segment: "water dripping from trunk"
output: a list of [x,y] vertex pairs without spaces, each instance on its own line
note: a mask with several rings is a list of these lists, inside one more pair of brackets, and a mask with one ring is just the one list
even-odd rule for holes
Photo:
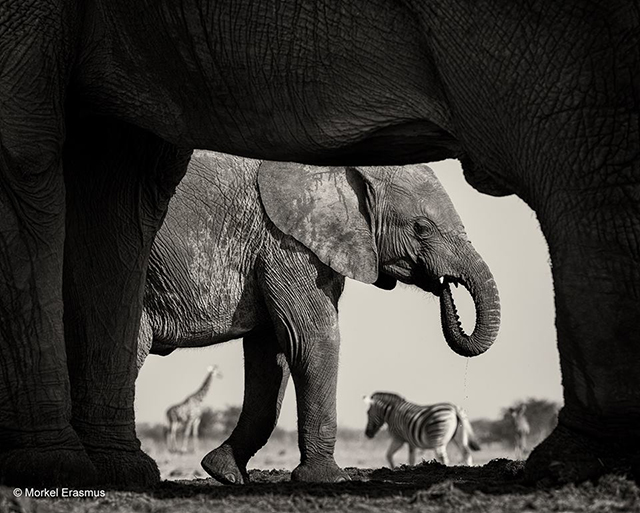
[[467,402],[468,398],[467,385],[468,367],[469,367],[470,358],[466,358],[464,374],[463,383],[463,394],[464,398],[463,403],[463,408],[466,412],[467,408]]

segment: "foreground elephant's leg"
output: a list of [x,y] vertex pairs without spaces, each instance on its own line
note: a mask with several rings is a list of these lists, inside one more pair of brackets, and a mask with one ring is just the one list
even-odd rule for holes
[[77,485],[91,482],[96,476],[95,470],[70,424],[70,397],[62,319],[62,273],[64,226],[64,189],[59,159],[54,158],[46,167],[33,174],[25,169],[17,169],[5,148],[0,145],[0,484],[27,486]]
[[62,485],[77,486],[92,482],[97,473],[70,424],[71,407],[63,329],[62,277],[65,211],[61,156],[64,137],[64,90],[72,56],[66,44],[74,44],[75,38],[68,33],[75,10],[61,1],[37,5],[21,2],[3,2],[0,8],[0,128],[0,484],[48,487]]
[[248,481],[246,466],[251,457],[266,444],[276,424],[289,377],[289,371],[285,357],[277,341],[275,334],[272,330],[252,333],[243,338],[245,377],[245,386],[243,408],[237,424],[230,436],[221,446],[207,454],[202,461],[202,466],[212,477],[226,484],[242,484]]
[[185,158],[154,136],[121,123],[89,119],[71,125],[65,156],[68,212],[64,270],[65,324],[72,403],[72,424],[100,474],[100,482],[126,486],[147,485],[160,479],[154,461],[142,452],[135,432],[134,411],[134,382],[137,374],[136,349],[147,261],[154,235],[159,227],[174,187],[186,167]]
[[[640,332],[637,325],[640,305],[640,218],[637,214],[639,191],[627,181],[618,188],[612,181],[606,184],[591,184],[590,192],[570,198],[557,198],[571,212],[564,212],[558,207],[552,220],[545,222],[549,217],[541,215],[541,223],[548,240],[552,260],[557,318],[558,343],[564,390],[564,406],[559,415],[559,423],[552,435],[532,452],[527,461],[526,474],[530,480],[549,478],[561,481],[577,481],[595,477],[606,472],[631,469],[640,455]],[[627,180],[621,170],[620,179]]]

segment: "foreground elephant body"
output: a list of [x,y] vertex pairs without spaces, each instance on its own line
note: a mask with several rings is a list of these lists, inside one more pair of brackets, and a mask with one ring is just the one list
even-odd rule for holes
[[[245,392],[242,416],[226,443],[203,458],[203,467],[222,482],[245,483],[247,462],[267,441],[276,423],[290,370],[296,386],[301,464],[293,473],[293,479],[334,481],[346,477],[333,460],[336,426],[335,400],[339,345],[337,304],[344,286],[344,275],[391,289],[397,279],[441,296],[443,331],[452,349],[467,355],[483,352],[497,336],[500,309],[497,290],[489,269],[469,243],[460,220],[448,196],[430,169],[423,165],[379,168],[326,168],[250,160],[221,154],[198,152],[193,156],[188,173],[179,187],[152,250],[145,294],[141,334],[138,347],[140,365],[149,351],[163,355],[181,347],[203,346],[243,337],[245,371]],[[448,284],[463,283],[471,293],[476,306],[476,328],[470,336],[461,332]],[[298,180],[292,184],[288,177],[295,172]]]
[[517,2],[448,0],[278,2],[102,0],[44,0],[36,2],[3,2],[0,7],[0,381],[0,481],[13,484],[68,485],[99,481],[145,484],[160,478],[154,464],[141,453],[135,434],[133,402],[137,338],[148,254],[172,193],[186,169],[191,149],[198,147],[259,158],[320,164],[399,164],[460,158],[468,181],[480,191],[498,195],[516,193],[534,209],[549,245],[555,291],[557,332],[565,400],[556,432],[530,456],[527,466],[531,478],[553,473],[573,481],[640,461],[640,345],[636,328],[640,302],[640,142],[639,115],[640,24],[635,0],[589,1],[582,0]]

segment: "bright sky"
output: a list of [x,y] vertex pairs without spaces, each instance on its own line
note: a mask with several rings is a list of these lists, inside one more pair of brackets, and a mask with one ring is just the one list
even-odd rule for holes
[[[521,399],[532,397],[562,401],[562,396],[554,320],[553,296],[547,246],[533,212],[517,197],[495,198],[480,194],[467,184],[457,161],[450,160],[431,165],[451,197],[474,245],[492,270],[500,292],[502,308],[502,322],[499,335],[493,347],[483,355],[469,359],[458,356],[448,348],[441,331],[438,299],[414,287],[400,285],[393,291],[382,291],[372,286],[349,280],[339,306],[342,341],[337,404],[339,425],[363,430],[366,423],[366,409],[361,396],[377,391],[394,391],[417,403],[426,404],[442,401],[454,402],[462,406],[471,418],[496,418],[502,409]],[[217,364],[225,376],[214,381],[203,404],[216,409],[243,402],[243,370],[241,341],[235,341],[207,348],[176,351],[167,357],[149,356],[137,381],[136,414],[138,422],[164,422],[166,409],[200,387],[208,365]],[[290,380],[279,423],[280,427],[290,430],[296,429],[295,392]],[[470,333],[474,317],[471,297],[461,288],[453,288],[464,326]]]

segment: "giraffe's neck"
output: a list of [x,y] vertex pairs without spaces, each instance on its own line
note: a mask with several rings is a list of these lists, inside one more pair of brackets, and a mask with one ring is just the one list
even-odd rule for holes
[[196,402],[201,402],[204,398],[207,393],[210,386],[213,375],[213,372],[209,372],[199,389],[195,393],[190,396],[189,400]]

